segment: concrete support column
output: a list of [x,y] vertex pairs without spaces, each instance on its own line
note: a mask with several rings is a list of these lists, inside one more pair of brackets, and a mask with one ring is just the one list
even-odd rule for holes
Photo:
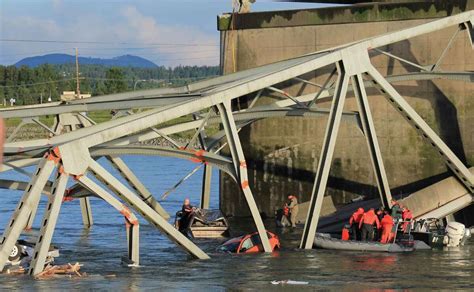
[[127,244],[128,256],[128,260],[134,265],[139,265],[139,224],[137,223],[130,222],[127,220],[126,224]]
[[89,197],[85,197],[79,199],[81,210],[83,226],[87,228],[90,228],[93,224],[93,219],[91,206]]

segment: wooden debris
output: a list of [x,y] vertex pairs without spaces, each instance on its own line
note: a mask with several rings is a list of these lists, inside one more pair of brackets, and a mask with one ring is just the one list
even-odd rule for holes
[[5,273],[9,275],[20,275],[25,274],[25,269],[21,266],[14,266],[16,267],[8,268]]
[[75,265],[71,265],[69,262],[67,265],[49,266],[46,267],[43,272],[42,272],[35,276],[35,279],[47,279],[55,276],[56,275],[62,275],[71,276],[84,277],[82,276],[84,275],[79,272],[81,266],[83,266],[78,263],[73,264]]

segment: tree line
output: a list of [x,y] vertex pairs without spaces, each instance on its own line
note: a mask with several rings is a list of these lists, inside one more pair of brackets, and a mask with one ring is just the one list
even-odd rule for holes
[[[111,67],[100,65],[81,65],[80,70],[80,93],[88,93],[94,96],[134,90],[155,88],[167,86],[180,86],[210,77],[219,75],[219,66],[178,66],[173,68],[161,66],[155,68]],[[76,91],[76,76],[74,64],[53,65],[45,64],[33,68],[25,66],[18,67],[14,66],[0,66],[0,103],[7,102],[13,97],[16,101],[16,105],[27,105],[40,103],[40,101],[46,102],[50,97],[52,101],[57,101],[63,91]]]

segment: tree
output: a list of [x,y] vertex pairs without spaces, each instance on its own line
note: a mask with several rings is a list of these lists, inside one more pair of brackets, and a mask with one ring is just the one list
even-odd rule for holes
[[106,71],[106,79],[105,84],[106,90],[108,94],[113,93],[123,92],[127,90],[129,88],[125,79],[125,75],[122,69],[118,67],[112,67]]

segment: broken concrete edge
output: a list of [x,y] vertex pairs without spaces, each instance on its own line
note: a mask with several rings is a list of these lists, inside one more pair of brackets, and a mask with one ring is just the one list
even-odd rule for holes
[[217,29],[220,31],[244,29],[253,29],[283,27],[338,24],[351,23],[372,22],[406,20],[440,18],[460,13],[465,11],[474,9],[474,0],[459,0],[455,1],[447,1],[403,3],[367,4],[321,8],[292,10],[257,12],[240,14],[225,13],[217,17]]

